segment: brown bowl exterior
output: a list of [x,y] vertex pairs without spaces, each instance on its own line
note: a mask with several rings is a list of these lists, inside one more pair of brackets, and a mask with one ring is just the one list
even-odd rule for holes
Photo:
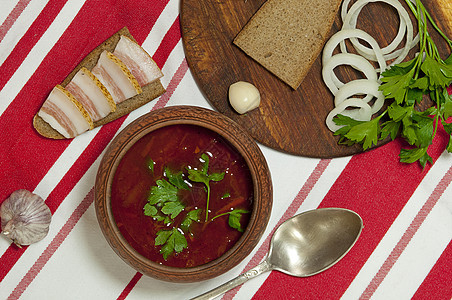
[[[217,112],[199,107],[187,106],[174,106],[153,111],[139,118],[126,127],[110,144],[103,157],[98,170],[95,186],[95,206],[97,218],[104,236],[114,251],[127,263],[141,273],[161,280],[173,282],[194,282],[213,278],[231,269],[243,260],[257,244],[265,229],[271,213],[273,192],[270,173],[265,159],[261,151],[253,139],[239,126],[232,120]],[[122,236],[114,221],[111,210],[110,198],[112,181],[117,167],[121,159],[134,143],[147,134],[159,128],[177,124],[186,124],[197,125],[211,130],[219,134],[233,146],[245,158],[251,174],[254,187],[254,196],[253,211],[248,225],[239,241],[221,257],[213,261],[203,265],[191,268],[177,268],[160,265],[144,257],[131,247]]]

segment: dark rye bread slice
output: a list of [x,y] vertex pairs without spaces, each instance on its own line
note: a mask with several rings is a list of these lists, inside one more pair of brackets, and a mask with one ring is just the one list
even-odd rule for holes
[[[102,119],[94,123],[94,128],[103,125],[123,116],[140,107],[163,94],[165,90],[160,81],[161,80],[157,80],[143,87],[142,86],[143,92],[122,102],[117,104],[116,111],[109,114]],[[135,40],[126,27],[124,27],[88,54],[79,64],[64,80],[61,84],[64,87],[70,82],[75,75],[82,67],[86,67],[88,70],[92,70],[97,63],[101,53],[105,50],[112,52],[119,41],[121,35],[126,36],[136,42]],[[52,128],[49,124],[36,114],[33,119],[33,125],[38,133],[45,137],[55,139],[65,139],[65,137]]]
[[235,38],[233,43],[268,70],[294,89],[298,88],[308,72],[311,66],[321,51],[340,6],[342,0],[267,0],[253,16]]

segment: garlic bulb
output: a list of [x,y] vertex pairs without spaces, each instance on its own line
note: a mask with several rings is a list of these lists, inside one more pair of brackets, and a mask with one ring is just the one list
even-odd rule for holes
[[2,233],[12,240],[18,246],[31,244],[39,241],[47,235],[52,216],[50,210],[41,197],[26,190],[22,189],[12,193],[10,197],[3,202],[0,208],[0,212]]
[[256,108],[260,105],[260,100],[261,100],[259,91],[252,83],[242,81],[238,81],[230,85],[228,94],[230,103],[233,108],[240,114],[243,114]]

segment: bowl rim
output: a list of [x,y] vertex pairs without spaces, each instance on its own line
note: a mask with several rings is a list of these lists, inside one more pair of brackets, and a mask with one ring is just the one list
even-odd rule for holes
[[[264,232],[270,216],[273,199],[273,192],[271,176],[268,166],[262,152],[252,137],[236,123],[227,117],[215,111],[199,107],[182,105],[184,106],[172,106],[154,110],[138,118],[123,129],[108,146],[98,168],[95,185],[95,203],[96,215],[103,234],[114,251],[118,255],[128,264],[138,271],[149,276],[166,281],[179,282],[191,282],[209,279],[226,272],[241,262],[256,246]],[[111,193],[111,183],[118,165],[125,153],[140,139],[147,134],[160,128],[179,124],[195,125],[206,128],[220,135],[245,159],[252,177],[254,197],[253,208],[248,225],[240,238],[230,249],[217,259],[202,265],[188,268],[180,268],[162,265],[150,260],[139,253],[127,242],[118,229],[111,211],[110,199]]]

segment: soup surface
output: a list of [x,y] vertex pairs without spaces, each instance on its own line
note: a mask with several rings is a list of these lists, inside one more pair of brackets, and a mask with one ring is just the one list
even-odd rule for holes
[[253,198],[253,188],[251,175],[245,161],[234,148],[215,132],[195,125],[171,125],[156,130],[143,137],[132,146],[120,161],[112,182],[111,203],[113,215],[120,231],[129,244],[144,256],[155,262],[174,267],[193,267],[207,263],[219,257],[232,247],[240,238],[249,221]]

